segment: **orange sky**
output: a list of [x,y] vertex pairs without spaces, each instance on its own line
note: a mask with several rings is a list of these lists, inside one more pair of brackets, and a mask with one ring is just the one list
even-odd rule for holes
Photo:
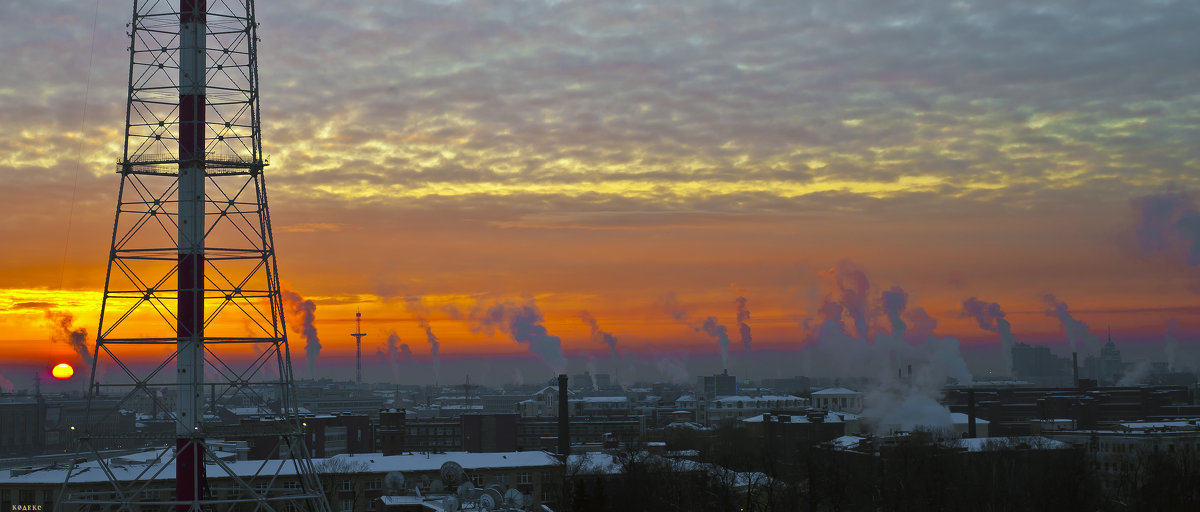
[[[1142,197],[1174,197],[1174,221],[1195,213],[1200,102],[1169,84],[1195,83],[1195,72],[1171,56],[1197,44],[1194,30],[1164,30],[1197,15],[1158,5],[1102,20],[1033,2],[947,6],[931,4],[923,15],[818,2],[809,11],[752,3],[738,8],[567,2],[526,8],[465,0],[454,4],[362,2],[350,12],[318,5],[300,9],[261,5],[263,138],[281,279],[314,302],[323,356],[333,361],[352,352],[352,315],[361,309],[371,357],[394,331],[419,362],[430,360],[429,345],[404,299],[422,298],[445,360],[527,355],[528,350],[501,330],[489,333],[468,315],[475,306],[535,303],[548,334],[559,337],[572,373],[608,353],[577,315],[589,310],[628,359],[699,358],[690,371],[717,371],[715,340],[666,314],[662,300],[672,292],[697,321],[713,315],[732,335],[731,355],[740,353],[734,299],[744,290],[756,349],[793,353],[812,336],[821,303],[837,286],[819,274],[846,258],[862,266],[870,281],[868,315],[877,334],[890,331],[879,293],[896,285],[939,323],[935,334],[962,339],[969,365],[981,372],[995,365],[998,337],[958,314],[971,296],[1003,306],[1019,341],[1065,344],[1063,329],[1041,298],[1052,292],[1098,337],[1110,324],[1115,339],[1155,348],[1130,349],[1154,360],[1171,319],[1178,320],[1187,350],[1200,329],[1195,228],[1180,222],[1147,234]],[[112,163],[121,155],[127,10],[103,8],[95,21],[86,5],[0,6],[0,65],[0,119],[11,135],[0,141],[0,339],[2,376],[74,357],[68,344],[57,342],[46,311],[69,312],[94,340],[118,183]],[[1102,50],[1088,36],[1099,31],[1119,41]],[[388,361],[374,360],[371,372],[389,379]],[[1072,30],[1037,31],[1031,19]],[[330,366],[329,374],[347,378],[346,366]],[[1197,365],[1194,349],[1180,364]]]

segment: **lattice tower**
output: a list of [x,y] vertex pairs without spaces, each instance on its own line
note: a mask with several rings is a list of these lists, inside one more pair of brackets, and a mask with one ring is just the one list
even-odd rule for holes
[[[100,320],[88,390],[89,405],[85,423],[77,428],[81,450],[67,475],[56,509],[160,511],[170,505],[177,511],[304,510],[327,512],[329,508],[305,443],[304,425],[298,415],[263,170],[268,164],[261,147],[257,34],[253,0],[135,0],[130,26],[130,65],[123,155],[117,165],[120,184]],[[224,407],[252,408],[256,420],[226,427],[216,415]],[[119,427],[131,411],[144,413],[139,431]],[[249,447],[251,460],[239,460],[228,448],[240,442]]]

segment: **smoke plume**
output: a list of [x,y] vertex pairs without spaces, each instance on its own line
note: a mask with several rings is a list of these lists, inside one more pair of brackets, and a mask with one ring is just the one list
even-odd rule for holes
[[677,322],[683,324],[687,325],[692,324],[690,314],[679,302],[674,292],[669,292],[662,300],[664,311]]
[[730,343],[730,339],[728,336],[726,327],[718,323],[717,319],[713,316],[707,316],[697,331],[702,331],[717,341],[721,351],[722,365],[724,369],[728,370],[728,351]]
[[960,313],[960,318],[974,318],[981,329],[999,334],[1002,341],[1002,358],[1005,371],[1013,375],[1012,350],[1015,345],[1015,339],[1011,331],[1011,323],[1005,319],[1006,314],[997,303],[990,303],[980,300],[975,297],[971,297],[963,301]]
[[[401,339],[397,333],[391,332],[388,336],[387,340],[388,358],[393,375],[394,380],[399,379],[399,366],[401,362]],[[403,345],[406,349],[408,345]]]
[[1170,192],[1162,194],[1154,195],[1134,200],[1134,207],[1137,211],[1137,220],[1134,230],[1140,248],[1145,255],[1164,254],[1170,258],[1182,260],[1191,266],[1200,265],[1200,212],[1197,211],[1194,198],[1187,192]]
[[45,315],[51,326],[50,341],[68,344],[86,366],[91,367],[93,363],[93,356],[87,345],[88,334],[86,328],[77,328],[73,327],[74,319],[72,314],[68,312],[55,310],[46,310]]
[[600,329],[596,320],[591,313],[583,309],[579,314],[582,321],[590,327],[592,340],[594,341],[606,343],[609,348],[611,358],[615,363],[617,356],[616,345],[617,339],[614,335]]
[[306,300],[297,292],[288,288],[280,288],[284,307],[284,313],[288,317],[292,332],[300,335],[305,341],[305,350],[309,377],[316,378],[316,362],[322,347],[318,339],[317,330],[314,325],[316,304],[311,300]]
[[418,325],[425,331],[427,342],[430,346],[430,352],[435,379],[435,383],[440,380],[440,355],[439,357],[440,343],[438,338],[433,332],[429,323],[425,317],[421,316],[417,316]]
[[702,321],[695,321],[688,310],[679,303],[674,293],[670,292],[662,300],[664,311],[679,323],[688,326],[696,332],[702,332],[716,340],[720,349],[723,369],[728,369],[728,350],[730,343],[726,326],[719,324],[715,316],[708,316]]
[[[440,342],[438,337],[434,333],[428,320],[429,309],[424,304],[421,296],[410,296],[405,298],[405,306],[408,311],[415,316],[419,327],[425,331],[427,343],[430,345],[430,354],[432,362],[435,383],[440,381]],[[454,319],[458,319],[460,315],[458,311],[452,304],[442,309]]]
[[904,337],[907,331],[907,325],[901,317],[906,310],[908,298],[908,294],[898,286],[894,286],[889,290],[882,292],[882,302],[886,313],[889,319],[893,336],[900,338]]
[[1093,353],[1098,353],[1099,347],[1098,341],[1090,332],[1087,324],[1074,318],[1070,313],[1068,305],[1064,302],[1060,301],[1052,294],[1046,293],[1042,298],[1048,308],[1045,312],[1047,316],[1057,317],[1063,327],[1073,352],[1077,350],[1077,342],[1085,340]]
[[848,259],[842,259],[836,266],[825,273],[834,277],[836,286],[840,294],[839,302],[853,321],[857,335],[861,339],[865,340],[869,339],[868,308],[868,295],[870,287],[869,280],[863,268],[858,264]]
[[747,322],[750,318],[750,312],[747,307],[747,300],[744,296],[740,296],[735,299],[737,313],[736,318],[738,329],[741,341],[746,352],[750,352],[751,342],[752,342],[751,329]]
[[532,299],[523,304],[514,304],[499,301],[484,309],[480,303],[471,314],[472,322],[489,330],[505,329],[512,339],[527,346],[530,352],[536,356],[558,375],[566,371],[567,361],[562,351],[560,338],[549,334],[547,330],[542,324],[544,317]]
[[15,390],[13,383],[2,374],[0,374],[0,391],[8,393],[13,393]]

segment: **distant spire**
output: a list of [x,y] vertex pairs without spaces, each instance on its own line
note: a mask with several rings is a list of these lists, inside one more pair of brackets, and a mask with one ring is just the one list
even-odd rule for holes
[[361,324],[361,311],[359,308],[356,312],[356,331],[350,335],[356,339],[356,382],[360,385],[362,382],[361,349],[361,340],[366,334],[362,333]]

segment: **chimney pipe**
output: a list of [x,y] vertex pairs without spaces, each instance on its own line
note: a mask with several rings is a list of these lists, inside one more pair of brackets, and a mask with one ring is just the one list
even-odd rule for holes
[[570,449],[569,428],[569,422],[568,418],[569,412],[567,386],[568,388],[568,378],[566,374],[560,374],[558,377],[558,392],[559,396],[558,419],[558,451],[560,456],[565,460],[569,454]]
[[967,394],[967,398],[968,402],[967,406],[968,422],[968,429],[967,438],[976,438],[977,435],[975,404],[975,393],[974,389],[968,389]]
[[1079,380],[1078,367],[1077,352],[1072,352],[1072,358],[1073,380],[1073,385],[1075,388],[1079,388]]
[[907,372],[909,380],[911,381],[912,377],[912,365],[910,364],[908,365],[907,366]]

